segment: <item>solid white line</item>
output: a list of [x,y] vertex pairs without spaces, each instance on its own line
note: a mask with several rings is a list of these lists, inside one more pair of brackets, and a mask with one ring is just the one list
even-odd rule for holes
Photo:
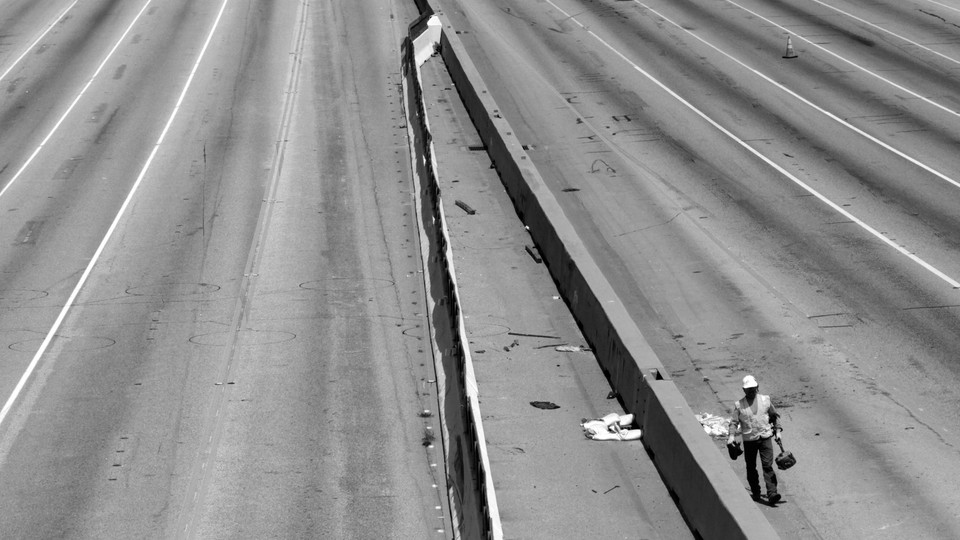
[[574,15],[568,14],[551,0],[546,0],[547,3],[575,22],[586,32],[623,60],[650,81],[736,143],[812,195],[883,242],[946,282],[954,288],[960,288],[960,283],[890,239],[817,191],[799,179],[725,128],[657,79],[629,59],[623,54],[577,20]]
[[732,0],[725,0],[726,2],[739,8],[771,25],[783,30],[786,33],[795,36],[800,39],[859,70],[882,81],[927,103],[952,115],[960,117],[960,112],[953,110],[914,91],[882,76],[814,42],[810,39],[770,20],[747,8],[738,4]]
[[22,52],[20,56],[16,58],[9,68],[6,69],[0,76],[0,80],[5,79],[9,74],[30,51],[55,27],[78,2],[80,0],[74,0],[66,9],[61,12],[49,26]]
[[929,2],[937,5],[951,10],[960,12],[960,9],[959,9],[955,7],[944,4],[943,3],[932,0],[926,0]]
[[633,1],[652,12],[667,22],[688,34],[702,43],[765,80],[779,89],[828,117],[869,140],[935,176],[951,184],[956,187],[960,188],[960,182],[933,168],[860,129],[841,118],[817,105],[769,77],[763,73],[749,66],[740,60],[710,43],[681,25],[638,0]]
[[932,49],[926,46],[891,31],[876,24],[870,22],[857,16],[826,3],[821,0],[810,0],[816,3],[845,15],[871,27],[877,30],[884,32],[922,49],[934,54],[954,63],[960,64],[960,60],[955,59]]
[[152,163],[164,138],[174,121],[219,23],[229,0],[223,0],[220,10],[176,103],[158,139],[132,187],[91,259],[39,348],[0,412],[0,426],[2,424],[38,364],[41,357],[45,353],[93,270],[99,259],[112,237]]
[[0,191],[1,198],[6,192],[19,178],[53,136],[92,84],[98,75],[125,39],[127,35],[145,11],[152,0],[147,0],[143,7],[105,57],[78,94],[47,135],[43,139],[40,144],[32,153],[27,160],[5,186]]

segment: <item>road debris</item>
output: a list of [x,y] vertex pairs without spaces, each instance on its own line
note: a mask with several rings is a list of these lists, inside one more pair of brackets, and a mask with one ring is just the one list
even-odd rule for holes
[[700,423],[706,433],[715,439],[721,440],[727,438],[729,433],[728,427],[729,419],[704,412],[695,416]]
[[547,335],[515,332],[508,332],[507,335],[514,336],[529,337],[551,339],[561,339],[560,337]]
[[616,413],[611,413],[599,419],[582,419],[581,427],[586,437],[593,440],[618,440],[622,441],[639,440],[642,435],[642,430],[638,429],[629,429],[634,422],[635,418],[633,414],[620,415]]
[[535,407],[546,410],[558,409],[560,407],[554,403],[545,401],[533,401],[529,404]]
[[467,214],[472,215],[476,214],[476,210],[474,209],[464,202],[460,200],[455,201],[456,206],[457,206],[464,210]]
[[554,349],[559,352],[590,352],[593,350],[587,347],[579,346],[572,346],[564,345],[562,346],[558,346]]

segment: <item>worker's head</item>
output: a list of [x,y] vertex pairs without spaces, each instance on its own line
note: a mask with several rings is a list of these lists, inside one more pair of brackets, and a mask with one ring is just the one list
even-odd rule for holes
[[758,383],[755,377],[751,375],[748,375],[743,378],[742,385],[744,393],[747,397],[751,397],[755,396],[758,390]]

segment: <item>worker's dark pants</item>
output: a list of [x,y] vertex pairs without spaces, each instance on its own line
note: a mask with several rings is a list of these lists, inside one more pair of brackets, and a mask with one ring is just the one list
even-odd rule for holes
[[747,471],[747,478],[751,491],[755,495],[760,495],[760,487],[758,473],[756,466],[756,459],[759,452],[766,490],[768,497],[777,492],[777,480],[775,472],[773,468],[774,458],[774,453],[772,441],[772,437],[767,438],[753,441],[743,440],[744,455]]

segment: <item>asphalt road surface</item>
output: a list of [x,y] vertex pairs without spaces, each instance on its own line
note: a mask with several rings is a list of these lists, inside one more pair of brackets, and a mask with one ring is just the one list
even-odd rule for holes
[[0,535],[4,538],[267,538],[442,538],[448,525],[442,464],[426,442],[438,419],[421,413],[436,403],[429,350],[424,344],[423,290],[399,83],[399,46],[417,12],[411,1],[138,0],[0,1],[0,403]]
[[[784,413],[784,440],[800,464],[779,474],[783,502],[763,512],[785,538],[955,538],[960,536],[960,451],[960,289],[960,154],[956,151],[960,136],[960,4],[952,0],[773,0],[597,0],[487,1],[444,0],[440,3],[468,48],[507,119],[694,410],[724,414],[741,395],[740,378],[752,372]],[[742,460],[731,464],[743,478]]]

